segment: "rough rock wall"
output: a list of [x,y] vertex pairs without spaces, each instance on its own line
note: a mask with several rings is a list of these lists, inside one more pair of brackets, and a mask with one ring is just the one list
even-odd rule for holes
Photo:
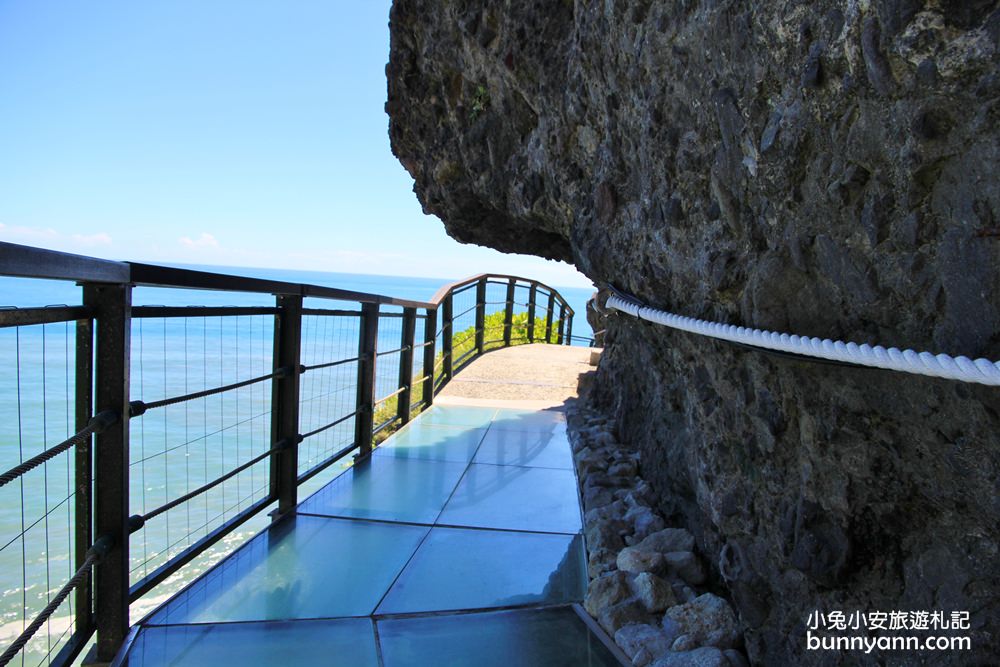
[[[570,261],[597,283],[611,283],[654,305],[691,316],[810,335],[1000,359],[1000,13],[994,0],[775,0],[748,2],[731,0],[396,0],[392,12],[388,110],[393,150],[413,177],[419,200],[458,240]],[[1000,390],[951,382],[782,359],[612,316],[599,376],[623,436],[640,448],[664,510],[685,520],[706,552],[719,554],[717,569],[740,611],[751,659],[766,664],[873,664],[875,658],[804,651],[804,622],[811,609],[970,611],[974,653],[936,654],[934,664],[981,662],[1000,648]],[[913,654],[886,654],[890,663],[906,664]]]

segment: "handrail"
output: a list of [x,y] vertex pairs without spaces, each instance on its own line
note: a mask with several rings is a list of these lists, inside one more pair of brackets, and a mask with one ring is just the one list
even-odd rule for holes
[[[411,410],[431,407],[435,396],[461,368],[489,350],[521,343],[542,342],[571,343],[573,309],[558,291],[538,281],[505,274],[482,273],[442,286],[428,302],[313,285],[133,262],[117,262],[0,242],[0,275],[76,281],[83,287],[82,305],[35,308],[0,309],[0,328],[75,322],[75,383],[76,433],[0,474],[0,487],[16,479],[30,485],[27,473],[58,456],[74,456],[76,521],[70,556],[79,572],[60,592],[60,602],[74,590],[79,612],[74,630],[52,664],[68,666],[97,631],[96,660],[109,660],[127,634],[128,606],[266,507],[278,503],[275,521],[296,506],[298,486],[354,451],[357,459],[369,456],[376,436],[411,420]],[[129,463],[129,421],[136,421],[147,429],[167,421],[140,421],[147,411],[238,391],[265,382],[271,386],[269,446],[230,463],[217,477],[185,485],[153,509],[129,515],[130,468],[145,462]],[[130,351],[131,326],[157,318],[169,319],[227,317],[252,328],[244,316],[273,317],[271,366],[245,379],[190,390],[148,402],[130,397],[129,371],[135,358]],[[186,534],[183,550],[167,557],[135,583],[130,585],[129,534],[141,532],[147,521],[203,496],[254,466],[270,465],[270,484],[254,491],[235,515],[205,525],[207,532]],[[270,294],[275,296],[274,306],[130,306],[133,286]],[[358,323],[339,329],[357,337],[357,348],[302,360],[303,317],[339,318]],[[353,409],[348,405],[302,434],[301,403],[356,389]],[[327,377],[313,372],[349,364],[353,379],[334,391],[301,398],[302,377]],[[299,443],[353,420],[352,436],[335,435],[331,454],[328,440],[310,439],[309,468],[299,473]],[[114,538],[101,561],[86,558],[94,530]],[[305,297],[356,303],[358,310],[303,308]],[[452,297],[469,289],[475,293],[475,304],[455,316]],[[388,376],[376,371],[387,364],[398,371],[395,390],[378,398]],[[507,288],[503,301],[486,299],[489,284]],[[456,331],[456,320],[474,310],[476,325]],[[28,628],[35,632],[55,610],[50,604]],[[514,332],[514,311],[527,316],[526,331]],[[401,320],[401,329],[379,334],[379,323]],[[4,653],[13,656],[26,646],[27,637]],[[526,303],[514,297],[517,287],[529,289]],[[73,339],[65,328],[68,365]],[[402,312],[379,312],[382,306],[402,308]],[[216,435],[207,428],[201,439]],[[492,317],[503,314],[502,327]]]
[[486,280],[490,278],[500,278],[508,280],[523,281],[536,286],[547,290],[556,296],[560,303],[564,304],[570,317],[576,313],[557,291],[553,288],[542,282],[531,279],[505,274],[482,273],[442,286],[431,298],[430,303],[436,306],[441,304],[448,294],[456,289],[473,284],[481,280]]
[[305,297],[312,297],[386,305],[417,307],[429,307],[429,303],[302,283],[294,283],[188,269],[128,262],[131,272],[128,282],[137,286],[164,287],[244,292]]
[[129,267],[125,263],[106,260],[5,242],[0,242],[0,274],[30,278],[73,280],[104,283],[124,283],[129,281]]
[[118,262],[0,241],[0,275],[95,282],[130,284],[137,286],[162,287],[244,292],[310,297],[417,308],[435,308],[454,290],[483,280],[496,279],[522,281],[550,291],[566,308],[570,316],[576,313],[555,289],[542,282],[508,274],[481,273],[441,286],[429,301],[411,300],[303,283],[295,283],[136,262]]

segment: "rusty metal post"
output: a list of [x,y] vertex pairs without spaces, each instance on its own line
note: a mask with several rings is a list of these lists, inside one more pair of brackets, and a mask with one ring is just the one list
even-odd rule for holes
[[564,303],[560,303],[559,310],[559,314],[556,345],[562,345],[564,341],[565,316],[566,308]]
[[272,443],[285,443],[285,448],[270,458],[270,496],[278,501],[278,507],[273,516],[278,519],[297,505],[299,421],[300,361],[303,298],[299,295],[280,295],[275,298],[279,313],[275,316],[273,365],[274,371],[285,369],[281,376],[272,379],[271,430]]
[[[75,568],[79,569],[86,560],[88,550],[93,542],[92,521],[93,514],[92,489],[92,478],[93,436],[76,444],[74,455],[74,515],[75,525],[74,546]],[[76,320],[75,361],[75,428],[78,433],[85,428],[93,414],[93,319]],[[76,632],[82,636],[88,636],[93,626],[93,576],[89,575],[77,588],[75,594]]]
[[416,308],[406,307],[403,312],[401,339],[401,348],[399,365],[398,388],[402,389],[397,400],[397,412],[401,425],[408,423],[410,419],[410,407],[412,399],[413,368],[416,318]]
[[486,291],[487,283],[485,278],[481,278],[478,282],[476,288],[475,339],[476,355],[480,355],[484,352],[485,334],[485,321]]
[[503,338],[505,347],[509,347],[511,343],[512,326],[515,292],[515,279],[510,279],[507,286],[506,295],[506,301],[504,323],[504,329]]
[[424,375],[422,400],[425,408],[429,407],[433,404],[435,361],[436,353],[435,349],[437,322],[437,310],[428,308],[426,312],[423,355],[423,362],[422,366]]
[[372,446],[375,391],[375,377],[377,357],[377,343],[379,312],[379,304],[365,303],[362,308],[359,336],[357,391],[355,425],[355,445],[361,450],[355,457],[359,459],[368,457],[372,450]]
[[537,284],[532,282],[529,291],[528,314],[527,334],[529,343],[534,343],[535,337],[535,322],[536,312],[537,290]]
[[569,317],[567,324],[567,333],[566,337],[567,339],[566,344],[572,346],[572,333],[573,317],[572,313]]
[[128,415],[130,370],[131,284],[84,284],[84,304],[96,310],[96,390],[94,398],[97,413],[111,409],[119,414],[118,421],[94,437],[94,477],[93,494],[95,535],[112,537],[111,547],[94,569],[94,603],[97,638],[96,647],[96,661],[110,662],[127,636],[129,624],[129,540],[128,517],[129,485],[129,420]]
[[553,321],[554,305],[554,293],[550,291],[547,305],[546,318],[546,322],[545,343],[551,343],[551,338]]
[[454,377],[453,362],[453,295],[450,291],[442,303],[442,335],[443,373],[446,379],[445,382],[449,381]]

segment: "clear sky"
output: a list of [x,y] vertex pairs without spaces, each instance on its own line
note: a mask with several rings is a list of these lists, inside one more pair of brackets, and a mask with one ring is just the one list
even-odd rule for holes
[[535,277],[555,285],[590,285],[569,265],[457,243],[447,236],[439,219],[424,216],[412,190],[412,180],[390,153],[385,112],[389,0],[128,0],[114,1],[0,0],[0,240],[116,259],[453,278],[489,270]]

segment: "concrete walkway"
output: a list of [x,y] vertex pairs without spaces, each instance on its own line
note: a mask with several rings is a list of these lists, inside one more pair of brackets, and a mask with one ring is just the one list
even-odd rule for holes
[[535,344],[500,349],[488,353],[473,361],[442,389],[435,401],[442,404],[481,404],[484,399],[499,407],[516,407],[542,409],[562,405],[568,399],[576,396],[579,376],[593,368],[590,364],[591,348]]

